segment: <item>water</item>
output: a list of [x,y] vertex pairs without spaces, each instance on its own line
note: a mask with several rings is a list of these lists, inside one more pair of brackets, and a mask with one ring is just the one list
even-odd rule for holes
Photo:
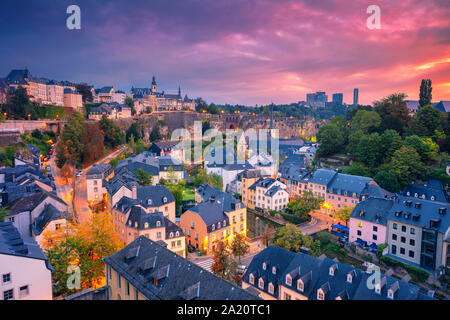
[[254,213],[253,211],[249,210],[247,210],[247,229],[248,227],[247,237],[251,239],[260,236],[264,231],[267,225],[270,231],[273,228],[277,228],[283,226],[270,220],[264,217],[259,216]]

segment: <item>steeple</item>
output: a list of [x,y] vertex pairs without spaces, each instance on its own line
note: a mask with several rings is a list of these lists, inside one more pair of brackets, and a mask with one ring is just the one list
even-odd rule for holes
[[152,82],[151,89],[152,93],[156,93],[157,91],[157,85],[154,74],[152,78]]
[[179,85],[178,92],[178,96],[181,97],[181,89]]

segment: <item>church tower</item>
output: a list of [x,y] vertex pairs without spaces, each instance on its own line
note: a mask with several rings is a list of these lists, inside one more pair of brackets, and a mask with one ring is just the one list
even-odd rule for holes
[[157,91],[157,84],[155,78],[155,77],[153,74],[151,89],[152,93],[156,93]]
[[178,97],[181,98],[181,89],[179,85],[178,92]]

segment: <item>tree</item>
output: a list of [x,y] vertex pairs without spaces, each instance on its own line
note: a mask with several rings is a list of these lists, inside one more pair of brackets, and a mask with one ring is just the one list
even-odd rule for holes
[[236,234],[231,243],[231,248],[230,246],[231,251],[235,257],[238,257],[239,265],[241,262],[240,258],[249,252],[250,247],[246,238],[243,234],[237,233]]
[[84,104],[93,102],[93,97],[91,89],[92,87],[86,84],[79,84],[77,85],[76,86],[76,90],[82,95],[82,99]]
[[128,145],[131,150],[136,154],[136,149],[135,138],[133,134],[131,134],[128,141]]
[[67,125],[64,129],[61,135],[61,141],[58,143],[63,143],[66,149],[67,161],[73,164],[81,164],[82,160],[83,148],[83,134],[85,127],[85,121],[81,113],[74,111],[71,118],[69,120]]
[[440,130],[442,125],[440,111],[436,109],[430,105],[426,105],[419,108],[417,112],[409,124],[409,127],[407,131],[408,135],[417,135],[421,137],[433,137],[436,130]]
[[318,133],[317,138],[320,143],[317,153],[319,157],[325,157],[336,153],[342,150],[345,141],[340,130],[336,124],[328,124],[321,128],[320,128]]
[[384,189],[385,189],[391,192],[398,192],[402,189],[398,181],[396,174],[391,171],[380,170],[375,176],[374,179],[377,184]]
[[134,115],[136,114],[136,110],[134,106],[134,102],[132,98],[130,97],[126,97],[124,102],[127,106],[131,108],[131,114]]
[[231,254],[229,250],[229,246],[224,241],[217,240],[215,243],[215,247],[213,251],[213,264],[211,265],[211,269],[214,274],[224,279],[230,276],[230,265],[231,261],[230,258]]
[[126,141],[129,141],[131,135],[133,135],[135,140],[135,141],[140,139],[143,137],[142,134],[142,127],[138,122],[134,122],[126,132]]
[[406,96],[405,94],[393,94],[381,100],[374,103],[375,110],[380,116],[382,120],[380,130],[381,132],[390,129],[396,130],[398,133],[402,134],[405,127],[410,119],[409,111],[404,100]]
[[112,149],[124,143],[125,141],[125,135],[123,131],[121,129],[114,121],[110,119],[105,115],[103,115],[102,118],[99,123],[100,128],[104,133],[104,143],[108,148]]
[[403,146],[395,152],[392,160],[390,166],[392,168],[392,172],[396,174],[398,180],[401,187],[405,187],[406,185],[410,184],[410,182],[423,177],[425,172],[425,168],[421,160],[420,156],[415,149],[408,147]]
[[373,111],[359,110],[355,115],[352,120],[351,125],[351,131],[360,130],[365,134],[377,131],[382,121],[381,117],[378,113]]
[[34,110],[33,105],[30,100],[28,96],[25,87],[19,86],[14,92],[11,98],[9,103],[4,106],[4,109],[7,113],[9,117],[16,119],[28,119],[28,114],[30,114],[32,119],[36,119],[36,114]]
[[0,222],[4,222],[5,217],[9,214],[9,209],[8,211],[7,207],[3,207],[1,208],[0,209]]
[[273,225],[269,231],[269,226],[267,223],[263,232],[261,235],[261,239],[262,243],[265,248],[268,247],[271,242],[272,242],[274,234],[274,229]]
[[390,161],[395,151],[399,149],[402,145],[403,142],[401,137],[397,131],[390,129],[386,130],[385,130],[381,136],[381,144],[383,148],[383,157],[385,161]]
[[346,167],[344,167],[343,172],[343,173],[353,175],[369,177],[371,176],[371,173],[369,169],[361,163],[357,162],[353,162],[352,164]]
[[109,163],[114,170],[117,166],[119,162],[119,158],[116,158],[112,159]]
[[44,234],[43,246],[50,263],[55,270],[52,273],[54,295],[67,294],[71,294],[77,291],[69,289],[66,284],[70,275],[67,271],[70,265],[76,265],[80,268],[81,274],[81,287],[78,291],[90,288],[97,288],[104,280],[104,263],[102,259],[115,253],[123,247],[123,243],[119,240],[119,236],[114,230],[113,216],[105,213],[99,213],[91,216],[90,220],[85,224],[71,223],[69,222],[67,226],[49,234]]
[[293,252],[298,252],[302,246],[302,233],[301,229],[292,224],[287,224],[279,229],[278,229],[273,239],[273,244]]
[[371,168],[376,167],[380,162],[383,156],[383,147],[381,143],[381,136],[377,133],[373,133],[369,135],[365,135],[362,137],[358,146],[358,160],[366,165]]
[[139,180],[141,185],[144,186],[148,186],[152,185],[153,181],[153,177],[152,175],[141,168],[139,168],[134,174]]
[[346,149],[346,151],[354,156],[356,156],[358,151],[358,146],[362,137],[364,136],[364,132],[363,134],[362,130],[356,130],[352,132],[351,132],[348,137],[348,143]]
[[337,218],[345,222],[346,226],[348,226],[348,222],[350,218],[350,216],[354,208],[355,207],[344,207],[340,209],[333,215]]
[[218,114],[219,112],[218,108],[217,107],[214,103],[211,103],[208,108],[208,110],[207,108],[208,113],[213,114]]
[[290,201],[287,205],[287,210],[292,214],[301,217],[303,221],[308,221],[308,215],[311,211],[319,209],[324,200],[321,198],[315,197],[311,191],[304,191],[302,195],[294,200]]
[[404,141],[403,145],[407,147],[415,149],[420,156],[422,161],[422,162],[427,163],[431,160],[431,155],[432,151],[431,148],[431,144],[426,144],[420,137],[416,135],[411,135],[413,136],[408,136]]
[[420,92],[419,105],[422,107],[429,105],[431,105],[432,97],[432,83],[431,79],[422,79],[420,88]]
[[83,138],[83,159],[85,166],[88,166],[96,161],[102,157],[104,148],[104,140],[105,136],[104,132],[100,130],[99,123],[86,123]]
[[149,138],[152,143],[160,141],[162,137],[159,131],[159,126],[157,125],[155,125],[152,130],[150,134]]

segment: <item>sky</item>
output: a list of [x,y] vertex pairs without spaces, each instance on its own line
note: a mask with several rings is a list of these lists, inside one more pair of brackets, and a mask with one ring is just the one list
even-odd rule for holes
[[[6,77],[11,69],[21,69],[27,67],[34,76],[88,83],[96,87],[109,86],[128,91],[132,87],[150,87],[152,75],[156,77],[159,92],[176,93],[180,85],[182,93],[192,97],[202,97],[208,102],[252,105],[269,103],[284,104],[306,100],[306,92],[326,91],[331,101],[331,93],[344,93],[344,102],[352,103],[353,88],[359,88],[359,103],[369,104],[390,94],[402,92],[408,95],[408,99],[418,100],[421,78],[431,78],[433,83],[433,101],[450,100],[450,0],[444,0],[261,0],[57,0],[15,0],[2,2],[0,14],[0,77]],[[66,26],[67,6],[77,4],[81,10],[81,30],[69,30]],[[370,30],[365,23],[370,15],[366,12],[368,5],[378,5],[381,10],[381,29]]]

